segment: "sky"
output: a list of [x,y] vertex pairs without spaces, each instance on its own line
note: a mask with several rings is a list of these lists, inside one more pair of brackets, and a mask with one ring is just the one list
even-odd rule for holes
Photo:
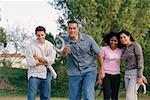
[[[57,24],[56,22],[58,18],[59,15],[62,15],[51,6],[47,3],[47,0],[0,0],[0,9],[1,9],[0,13],[1,17],[0,26],[7,28],[9,24],[9,27],[14,27],[18,25],[19,25],[25,29],[32,33],[34,33],[35,28],[40,25],[44,26],[46,28],[47,32],[51,32],[54,36],[57,34],[58,34],[57,28]],[[51,1],[53,0],[49,0]]]
[[[58,34],[57,27],[57,23],[56,23],[59,16],[61,16],[61,13],[58,11],[57,11],[51,6],[47,3],[49,1],[47,0],[0,0],[0,16],[1,20],[0,23],[0,27],[2,27],[7,30],[8,29],[14,28],[18,26],[19,26],[27,31],[30,36],[34,35],[35,31],[35,28],[38,26],[43,26],[45,27],[47,32],[51,32],[54,37]],[[12,44],[8,43],[7,46],[8,49],[10,53],[12,53],[16,50]],[[48,0],[51,1],[53,0]],[[25,45],[24,42],[23,44]],[[1,49],[0,52],[1,54]]]

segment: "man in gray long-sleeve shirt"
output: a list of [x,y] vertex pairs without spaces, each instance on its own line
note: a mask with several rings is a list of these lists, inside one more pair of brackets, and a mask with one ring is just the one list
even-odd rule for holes
[[63,55],[66,55],[68,59],[67,66],[67,71],[69,79],[68,87],[69,89],[69,100],[81,100],[81,99],[82,89],[84,97],[83,95],[84,100],[94,100],[94,86],[96,78],[96,55],[100,63],[100,56],[99,58],[100,53],[100,49],[98,45],[91,36],[83,34],[78,32],[78,25],[76,21],[71,20],[71,21],[68,22],[68,29],[69,35],[65,40],[67,46],[65,46],[63,53]]

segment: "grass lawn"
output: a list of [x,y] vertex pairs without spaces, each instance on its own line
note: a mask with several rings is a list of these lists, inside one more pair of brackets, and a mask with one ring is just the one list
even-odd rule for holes
[[[4,91],[0,90],[0,100],[27,100],[26,97],[27,93],[26,95],[26,91],[25,93],[20,91],[19,92],[13,91]],[[149,94],[145,95],[141,93],[139,93],[138,96],[138,100],[150,100],[150,96],[149,96],[147,95]],[[68,100],[68,98],[66,97],[59,97],[53,96],[52,95],[51,100]],[[99,94],[98,91],[96,91],[95,96],[95,100],[104,100],[102,99],[103,95],[102,93],[99,97],[98,94]],[[125,95],[123,91],[122,93],[118,94],[120,95],[119,100],[125,100]],[[40,100],[39,95],[36,96],[38,96],[36,100]]]
[[[9,96],[11,97],[7,96],[5,97],[0,97],[0,100],[27,100],[26,97],[16,96]],[[67,98],[53,98],[55,97],[51,98],[51,100],[67,100]],[[40,100],[39,96],[36,100]]]
[[[26,100],[26,97],[24,96],[2,96],[1,95],[0,100]],[[51,100],[69,100],[67,98],[59,97],[51,97]],[[139,96],[139,99],[137,100],[150,100],[150,96]],[[95,100],[102,100],[102,96],[98,97],[97,96]],[[126,98],[123,97],[119,98],[119,100],[126,100],[124,99]],[[40,100],[39,97],[35,100]]]

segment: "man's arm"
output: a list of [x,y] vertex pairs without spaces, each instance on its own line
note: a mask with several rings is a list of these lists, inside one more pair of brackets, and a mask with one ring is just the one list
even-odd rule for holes
[[103,57],[101,51],[98,55],[97,53],[97,57],[99,64],[98,77],[97,83],[100,85],[102,85],[102,80],[105,76],[104,68],[103,63]]
[[56,57],[56,53],[55,49],[54,49],[52,44],[50,43],[47,48],[48,49],[48,53],[47,56],[42,57],[44,58],[38,59],[43,62],[47,62],[49,66],[50,65],[54,64]]
[[26,61],[28,65],[28,66],[35,67],[37,63],[37,60],[34,59],[33,54],[32,45],[30,43],[30,45],[26,47],[25,56],[26,54]]
[[100,66],[99,67],[99,73],[98,71],[99,75],[99,78],[102,79],[105,77],[104,64],[104,60],[103,56],[104,56],[102,52],[103,51],[101,51],[98,56],[98,61]]
[[47,67],[48,66],[48,62],[42,58],[37,56],[34,56],[34,59],[37,61],[36,66],[43,65],[45,65]]

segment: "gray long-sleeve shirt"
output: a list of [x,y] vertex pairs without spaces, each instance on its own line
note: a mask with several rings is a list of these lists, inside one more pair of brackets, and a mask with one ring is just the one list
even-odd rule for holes
[[96,70],[96,57],[93,55],[98,55],[100,51],[100,49],[98,45],[95,41],[91,36],[85,34],[79,33],[79,39],[78,41],[74,41],[69,38],[71,37],[67,37],[65,40],[66,44],[70,45],[71,51],[71,52],[67,57],[68,59],[67,72],[69,76],[78,75],[80,75],[86,72],[93,71],[91,70]]
[[134,42],[128,46],[125,50],[122,56],[122,57],[125,61],[126,66],[126,70],[138,69],[136,70],[138,70],[137,75],[138,78],[141,78],[143,74],[144,67],[144,63],[142,49],[140,45],[136,42]]

